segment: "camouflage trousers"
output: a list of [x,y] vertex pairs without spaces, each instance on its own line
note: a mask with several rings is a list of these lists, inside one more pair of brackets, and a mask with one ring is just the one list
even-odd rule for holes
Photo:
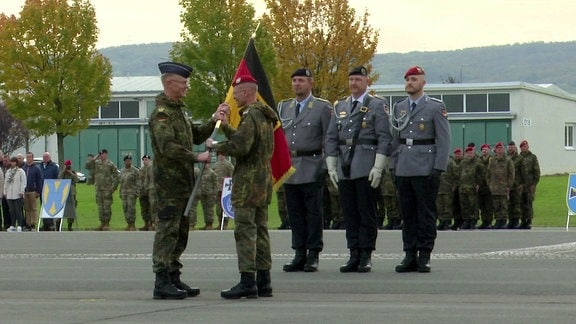
[[120,196],[122,202],[122,206],[126,222],[129,223],[134,223],[136,218],[136,201],[137,197],[136,194],[124,194]]
[[238,258],[238,264],[239,272],[255,272],[258,270],[270,270],[272,265],[270,239],[267,226],[268,216],[268,206],[254,208],[242,207],[235,207],[235,228],[234,233]]
[[460,191],[459,195],[460,201],[460,206],[462,218],[464,220],[477,220],[478,215],[477,213],[478,209],[477,204],[477,196],[476,192],[466,192]]
[[276,191],[277,197],[277,203],[278,213],[282,224],[288,224],[289,220],[288,219],[288,215],[286,201],[284,188],[282,186],[282,190],[278,190]]
[[480,212],[482,222],[490,223],[493,221],[494,217],[492,197],[493,196],[489,193],[479,193],[478,196],[478,208]]
[[96,203],[98,207],[99,219],[101,223],[106,223],[110,222],[112,213],[111,206],[113,202],[113,191],[97,190],[96,193]]
[[139,202],[140,206],[141,216],[144,222],[149,222],[151,219],[150,205],[149,196],[146,194],[141,194],[139,197]]
[[436,205],[437,211],[437,215],[438,219],[442,221],[447,220],[451,220],[453,216],[452,199],[453,201],[453,193],[439,193],[437,196]]
[[522,221],[528,221],[533,219],[533,203],[535,196],[535,194],[530,191],[526,190],[522,192],[521,201],[521,217]]
[[205,225],[207,223],[213,223],[214,217],[215,199],[213,195],[199,195],[195,197],[193,202],[189,217],[190,217],[190,225],[195,226],[197,222],[197,208],[199,201],[202,207],[202,208]]
[[[399,206],[398,199],[396,196],[392,196],[384,195],[382,198],[383,206],[382,204],[383,210],[382,211],[387,216],[388,220],[401,219],[401,216],[399,212]],[[377,207],[380,209],[380,206]],[[384,216],[384,214],[381,215]]]
[[156,273],[165,271],[172,272],[176,271],[182,268],[182,264],[179,260],[187,245],[189,230],[189,219],[183,215],[187,202],[187,198],[182,198],[178,199],[158,196],[158,217],[156,221],[156,230],[154,238],[152,257],[153,265],[153,271]]
[[516,189],[514,189],[509,191],[509,206],[508,215],[510,219],[519,219],[521,215],[521,193]]
[[494,208],[494,216],[495,220],[507,220],[508,218],[509,203],[506,195],[492,195],[492,199]]

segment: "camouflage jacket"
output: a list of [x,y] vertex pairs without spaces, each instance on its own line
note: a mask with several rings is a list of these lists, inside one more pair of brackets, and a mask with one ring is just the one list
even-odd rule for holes
[[[205,168],[202,174],[202,179],[200,185],[199,183],[198,195],[211,196],[215,196],[217,191],[217,175],[213,170],[209,168]],[[199,168],[195,168],[196,179],[199,172]]]
[[237,130],[225,124],[222,128],[228,140],[214,146],[217,151],[236,158],[236,163],[233,175],[232,204],[236,207],[260,207],[268,205],[271,201],[272,187],[272,179],[270,163],[274,146],[273,137],[274,126],[278,121],[277,115],[271,108],[259,102],[242,107],[240,111],[241,117]]
[[113,192],[117,189],[119,182],[119,175],[118,170],[114,163],[108,159],[104,161],[98,158],[87,162],[86,165],[87,169],[94,169],[94,183],[97,191],[106,191]]
[[66,171],[68,170],[64,169],[59,173],[58,179],[70,179],[71,181],[71,189],[70,194],[74,195],[75,197],[77,192],[76,189],[76,185],[79,181],[79,179],[75,171],[68,172]]
[[458,173],[458,186],[460,192],[469,193],[475,193],[477,188],[479,188],[482,181],[482,176],[484,175],[482,163],[478,160],[479,159],[475,157],[470,159],[466,158],[460,163]]
[[522,160],[522,156],[516,152],[513,154],[508,156],[512,161],[514,166],[515,176],[513,189],[516,189],[516,187],[522,184],[522,175],[520,171]]
[[125,168],[121,170],[120,177],[120,196],[129,195],[139,195],[140,185],[140,180],[139,169],[133,166],[129,168]]
[[452,193],[453,189],[457,184],[458,169],[460,164],[457,164],[452,157],[450,157],[446,171],[442,173],[440,179],[440,183],[438,191],[438,194],[448,194]]
[[493,156],[489,155],[485,157],[481,155],[478,159],[482,164],[483,168],[482,173],[482,181],[480,185],[480,187],[478,191],[479,194],[490,194],[490,190],[487,183],[486,178],[486,174],[487,170],[490,160]]
[[170,196],[174,198],[184,198],[189,196],[194,186],[194,165],[198,155],[193,151],[193,144],[199,145],[205,141],[211,134],[216,123],[212,120],[201,126],[194,125],[183,110],[185,106],[181,100],[176,101],[168,98],[163,92],[156,97],[156,107],[149,117],[149,126],[151,141],[154,157],[153,170],[155,187],[158,195],[163,196]]
[[486,172],[486,180],[490,189],[492,195],[507,195],[510,188],[511,189],[514,183],[514,166],[512,160],[503,155],[501,156],[496,155],[491,158]]
[[540,175],[540,170],[539,163],[537,158],[534,154],[529,151],[521,152],[522,160],[520,166],[520,170],[522,181],[522,185],[524,186],[524,190],[528,190],[528,187],[537,185],[539,181]]

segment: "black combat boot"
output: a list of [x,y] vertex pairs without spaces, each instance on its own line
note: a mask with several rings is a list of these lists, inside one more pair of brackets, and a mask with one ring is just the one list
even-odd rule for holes
[[444,231],[450,229],[451,223],[451,221],[449,220],[441,220],[437,227],[437,230]]
[[238,299],[242,297],[251,298],[258,298],[258,290],[256,285],[255,276],[255,272],[241,272],[241,281],[236,285],[230,289],[221,291],[221,297],[227,299]]
[[402,230],[403,226],[402,220],[400,219],[394,219],[393,222],[393,228],[391,229],[396,230]]
[[307,260],[305,259],[307,258],[306,253],[306,249],[296,249],[295,252],[295,256],[291,262],[283,265],[283,271],[288,272],[292,272],[303,271]]
[[155,288],[154,287],[153,298],[156,299],[183,299],[187,297],[187,292],[179,289],[174,286],[171,281],[169,273],[166,271],[156,273]]
[[358,266],[358,272],[362,273],[366,273],[371,271],[372,266],[371,259],[372,250],[370,249],[363,249],[361,252],[359,265]]
[[273,297],[271,283],[270,271],[268,270],[257,270],[256,281],[257,288],[259,297]]
[[417,271],[420,273],[427,273],[431,271],[430,258],[430,251],[425,251],[421,250],[419,252],[417,264]]
[[531,229],[531,220],[527,219],[523,219],[521,223],[517,228],[520,229],[528,230]]
[[413,272],[417,271],[418,267],[417,259],[417,255],[416,251],[406,251],[405,257],[404,258],[400,264],[396,266],[395,271],[399,273],[412,272]]
[[469,230],[470,228],[470,220],[463,220],[462,225],[461,223],[460,229],[465,230]]
[[463,220],[461,219],[455,219],[453,224],[450,229],[455,231],[459,229],[463,222]]
[[172,284],[177,288],[181,290],[183,290],[187,292],[187,297],[194,297],[200,294],[200,289],[196,287],[191,287],[184,283],[180,280],[180,275],[181,273],[178,269],[177,271],[171,272],[169,273]]
[[315,250],[309,250],[306,258],[306,262],[303,268],[304,272],[314,272],[318,271],[319,261],[319,251]]
[[351,272],[356,272],[358,271],[358,267],[360,263],[360,259],[359,252],[358,250],[354,249],[350,250],[350,257],[348,261],[343,265],[340,268],[340,272],[344,273]]
[[511,218],[508,223],[506,227],[508,229],[518,229],[519,221],[519,219],[517,218]]

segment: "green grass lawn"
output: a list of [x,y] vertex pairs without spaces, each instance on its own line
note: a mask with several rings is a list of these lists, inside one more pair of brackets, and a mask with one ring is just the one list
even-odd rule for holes
[[[547,227],[560,227],[565,226],[567,213],[566,200],[566,194],[568,174],[542,177],[537,188],[536,197],[534,204],[534,215],[533,225]],[[99,224],[97,208],[95,200],[94,186],[89,186],[85,184],[78,184],[77,188],[78,200],[78,228],[82,230],[90,230],[96,228]],[[112,219],[110,225],[112,230],[123,230],[126,226],[121,206],[121,201],[116,191],[114,198],[114,202],[112,206]],[[274,194],[273,199],[269,209],[269,229],[275,229],[280,225],[280,221],[277,210],[276,197]],[[201,208],[199,205],[197,228],[202,228],[204,225]],[[140,228],[143,224],[140,214],[139,205],[137,202],[137,217],[136,226]],[[233,220],[229,224],[229,228],[233,228]]]

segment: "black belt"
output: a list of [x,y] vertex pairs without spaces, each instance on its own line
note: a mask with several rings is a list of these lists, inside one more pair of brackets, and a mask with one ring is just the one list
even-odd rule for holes
[[362,145],[377,145],[378,143],[378,141],[374,139],[359,138],[354,141],[353,139],[339,140],[338,144],[341,145],[346,145],[350,146],[359,144]]
[[323,154],[322,153],[322,150],[306,151],[299,151],[291,150],[290,153],[291,157],[312,156],[319,155]]
[[408,139],[400,138],[399,140],[400,144],[415,145],[431,145],[435,144],[435,139],[428,139],[420,140]]

